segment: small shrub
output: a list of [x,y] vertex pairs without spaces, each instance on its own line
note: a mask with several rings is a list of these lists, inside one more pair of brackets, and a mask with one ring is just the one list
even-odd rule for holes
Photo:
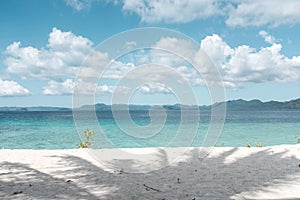
[[93,137],[94,133],[94,131],[92,130],[87,129],[84,133],[85,133],[85,137],[83,142],[81,142],[78,146],[78,148],[88,148],[92,145],[93,144],[91,143],[95,141]]
[[246,147],[250,148],[251,147],[251,143],[247,143],[246,146]]
[[300,144],[300,137],[299,136],[295,136],[296,141],[297,139],[297,144]]
[[220,143],[222,144],[216,144],[215,147],[223,147],[224,146],[224,142]]
[[256,142],[256,147],[262,147],[262,144],[260,142]]

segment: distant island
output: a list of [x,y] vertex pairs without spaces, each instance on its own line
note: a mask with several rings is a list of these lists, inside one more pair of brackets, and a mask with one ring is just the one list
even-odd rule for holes
[[[248,101],[241,99],[236,100],[232,100],[226,101],[226,103],[227,109],[232,110],[246,110],[250,109],[261,110],[267,110],[286,109],[300,109],[300,98],[297,99],[283,102],[273,101],[263,102],[259,100],[252,100]],[[217,103],[214,105],[223,104],[221,103]]]
[[[283,102],[273,101],[263,102],[259,100],[251,100],[249,101],[241,99],[235,100],[231,100],[224,102],[219,102],[209,106],[201,106],[191,105],[193,106],[179,104],[169,105],[129,105],[129,110],[149,110],[150,108],[161,107],[165,108],[167,110],[176,110],[185,109],[183,110],[196,109],[197,107],[201,110],[208,110],[212,108],[212,107],[216,107],[226,103],[227,109],[230,110],[271,110],[294,109],[300,109],[300,98],[297,99]],[[72,109],[70,108],[59,107],[39,106],[33,107],[0,107],[0,111],[18,111],[22,112],[31,111],[72,111]],[[107,105],[102,103],[99,103],[94,105],[85,105],[75,109],[75,110],[80,111],[88,111],[92,110],[101,111],[111,111],[112,107],[111,105]],[[120,110],[125,110],[128,105],[118,104],[117,105],[113,105],[115,109]]]
[[72,111],[72,109],[70,108],[59,107],[43,106],[35,106],[33,107],[0,107],[0,111],[18,111],[22,112],[31,111]]

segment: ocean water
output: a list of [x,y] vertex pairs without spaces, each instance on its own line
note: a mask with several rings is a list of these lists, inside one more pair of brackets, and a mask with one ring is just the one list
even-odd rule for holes
[[[131,125],[129,120],[125,117],[118,122],[122,123],[118,125],[112,113],[108,111],[96,112],[96,121],[92,120],[93,116],[90,112],[83,112],[77,114],[76,123],[75,124],[72,111],[53,111],[49,112],[41,111],[16,111],[0,112],[0,148],[11,149],[72,149],[77,147],[84,135],[84,130],[89,129],[94,130],[94,139],[93,148],[100,148],[123,147],[148,147],[171,146],[201,146],[206,138],[211,116],[209,111],[200,111],[200,121],[194,120],[198,117],[193,114],[189,115],[183,123],[181,116],[180,111],[173,110],[167,112],[166,122],[162,124],[158,123],[149,127],[151,120],[147,111],[134,111],[130,112],[131,118],[135,124],[139,126],[137,129]],[[257,111],[253,110],[251,111],[227,111],[226,119],[221,133],[216,143],[217,146],[245,146],[250,142],[254,147],[256,142],[260,143],[264,146],[287,144],[296,144],[295,135],[300,136],[300,110],[279,110]],[[159,122],[163,121],[163,116],[156,116]],[[172,144],[175,139],[176,143]]]

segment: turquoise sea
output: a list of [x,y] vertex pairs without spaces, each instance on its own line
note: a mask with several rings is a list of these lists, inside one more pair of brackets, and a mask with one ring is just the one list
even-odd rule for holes
[[[79,135],[83,135],[83,130],[87,129],[91,129],[95,130],[94,137],[96,141],[94,146],[98,148],[105,148],[105,146],[101,146],[101,139],[100,135],[104,136],[116,147],[151,147],[166,146],[172,139],[180,126],[181,118],[180,111],[168,111],[166,122],[160,131],[153,136],[148,138],[142,138],[134,137],[125,133],[116,123],[112,114],[110,111],[101,111],[97,112],[97,124],[89,122],[90,112],[82,112],[82,117],[76,121],[76,127],[72,111],[4,111],[0,112],[0,148],[11,149],[69,149],[76,148],[81,141]],[[246,111],[242,110],[228,111],[223,129],[217,142],[217,146],[245,146],[250,142],[254,147],[256,142],[260,142],[264,146],[287,144],[296,144],[295,134],[300,136],[300,110],[272,110],[262,111],[256,110]],[[191,142],[191,146],[201,146],[206,135],[210,121],[211,116],[209,111],[200,111],[200,120],[197,134]],[[136,124],[146,127],[151,122],[148,111],[133,111],[129,113]],[[192,120],[194,116],[190,115],[190,120],[184,123],[196,123]],[[189,128],[185,128],[186,134],[189,134]],[[124,123],[126,127],[126,118]],[[77,132],[78,127],[79,134]]]

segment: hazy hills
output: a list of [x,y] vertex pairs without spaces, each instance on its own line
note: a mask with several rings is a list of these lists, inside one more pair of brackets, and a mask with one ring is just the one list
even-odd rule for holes
[[[222,104],[226,103],[227,109],[230,110],[267,110],[290,109],[300,109],[300,98],[297,99],[283,102],[273,101],[263,102],[259,100],[252,100],[248,101],[241,99],[235,100],[231,100],[224,102],[216,103],[212,105],[208,106],[199,106],[199,109],[211,109],[212,106],[218,106]],[[55,107],[49,107],[38,106],[34,107],[0,107],[0,111],[40,111],[71,111],[71,108]],[[176,104],[172,105],[155,106],[145,105],[129,105],[129,110],[148,110],[152,107],[162,107],[168,110],[176,110],[185,109],[185,110],[198,108],[195,106],[191,106]],[[86,105],[76,109],[80,111],[90,110],[103,111],[110,111],[112,107],[111,105],[108,105],[101,103],[93,105]],[[113,107],[118,110],[125,110],[127,106],[120,104],[118,105],[114,105]]]
[[284,109],[300,109],[300,98],[297,98],[299,99],[288,101],[283,102],[273,101],[263,102],[259,100],[252,100],[248,101],[240,99],[238,100],[234,100],[228,101],[226,102],[227,108],[227,109],[234,110],[238,110],[253,109],[257,110]]

